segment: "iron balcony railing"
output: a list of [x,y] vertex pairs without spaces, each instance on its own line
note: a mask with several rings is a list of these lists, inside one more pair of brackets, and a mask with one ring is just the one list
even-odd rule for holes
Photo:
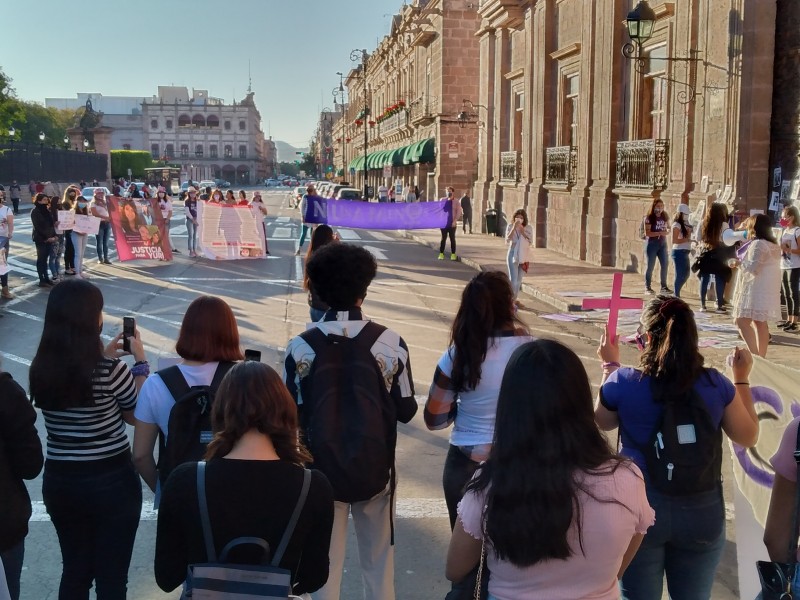
[[663,139],[634,140],[616,143],[616,187],[622,187],[659,190],[667,187],[668,172],[669,140]]
[[407,119],[407,111],[403,109],[379,123],[378,126],[380,135],[386,135],[396,130],[401,127],[406,125]]
[[574,146],[558,146],[546,148],[545,157],[545,183],[549,185],[563,185],[567,186],[574,185],[577,180],[577,168],[578,148]]
[[438,109],[438,100],[435,96],[423,95],[412,102],[409,108],[411,121],[415,124],[435,119]]
[[501,152],[500,157],[500,180],[504,182],[519,182],[521,178],[521,152],[515,150],[511,151]]

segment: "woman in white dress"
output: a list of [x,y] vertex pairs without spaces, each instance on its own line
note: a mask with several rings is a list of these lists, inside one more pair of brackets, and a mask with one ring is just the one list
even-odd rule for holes
[[781,286],[781,249],[774,238],[769,217],[763,214],[748,218],[745,222],[748,234],[748,242],[736,252],[738,257],[734,263],[740,269],[733,301],[733,317],[741,335],[751,352],[762,357],[766,356],[769,339],[768,322],[780,320],[781,315],[779,291]]
[[533,239],[533,230],[529,222],[525,210],[519,209],[514,213],[512,222],[507,225],[506,232],[506,239],[509,244],[507,258],[508,271],[512,286],[515,307],[521,306],[517,298],[524,274],[527,273],[530,257],[530,249]]

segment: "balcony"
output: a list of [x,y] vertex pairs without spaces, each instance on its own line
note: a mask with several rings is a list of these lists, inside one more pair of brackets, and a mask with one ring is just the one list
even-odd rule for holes
[[569,186],[574,185],[577,180],[577,166],[578,148],[574,146],[560,146],[546,148],[545,161],[545,185]]
[[511,151],[501,152],[500,157],[500,181],[504,183],[516,183],[520,181],[521,177],[521,151]]
[[436,119],[438,108],[438,99],[433,96],[421,96],[411,103],[409,109],[411,123],[416,125],[429,123]]
[[394,132],[398,129],[405,126],[407,124],[408,114],[406,110],[400,110],[400,111],[378,124],[378,135],[383,136]]
[[651,139],[621,142],[616,143],[616,186],[620,188],[632,188],[652,190],[662,190],[667,186],[668,168],[669,140],[663,139]]

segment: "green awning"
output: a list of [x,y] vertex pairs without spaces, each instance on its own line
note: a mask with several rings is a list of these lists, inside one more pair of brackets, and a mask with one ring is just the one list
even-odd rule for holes
[[415,161],[412,160],[413,150],[418,142],[416,142],[402,148],[403,154],[403,164],[406,165],[411,164]]
[[363,171],[364,156],[361,155],[352,160],[349,166],[349,170]]
[[378,168],[377,162],[382,152],[377,151],[368,154],[367,159],[367,170],[374,170]]
[[435,162],[435,151],[436,143],[435,138],[429,138],[414,143],[406,147],[403,156],[403,164]]
[[343,176],[344,174],[344,170],[342,169],[338,169],[336,172],[336,176],[339,177]]
[[350,161],[348,165],[348,171],[357,169],[359,158],[363,159],[363,157],[357,157]]
[[403,166],[403,159],[406,146],[392,150],[387,151],[384,161],[384,166],[391,166],[395,167],[399,166]]

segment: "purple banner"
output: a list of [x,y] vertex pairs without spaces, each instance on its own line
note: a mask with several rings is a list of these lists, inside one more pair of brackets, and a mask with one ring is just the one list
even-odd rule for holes
[[308,197],[305,218],[306,224],[324,224],[356,228],[382,230],[407,230],[444,228],[448,226],[451,220],[452,205],[450,200],[445,201],[414,203],[377,203],[328,199],[319,197]]

